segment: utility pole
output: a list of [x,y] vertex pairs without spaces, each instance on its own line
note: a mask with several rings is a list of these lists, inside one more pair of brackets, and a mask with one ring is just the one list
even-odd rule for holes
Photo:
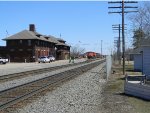
[[[116,24],[112,25],[112,30],[117,30],[119,35],[119,36],[115,38],[118,38],[117,43],[117,58],[119,62],[120,66],[121,64],[121,38],[120,33],[121,35],[122,26],[119,24]],[[126,29],[127,28],[123,29],[126,30]],[[125,23],[125,25],[126,25],[126,24]]]
[[125,75],[125,42],[124,27],[124,15],[125,13],[138,12],[133,10],[128,11],[130,10],[125,11],[125,9],[130,9],[128,8],[134,9],[139,7],[133,6],[125,6],[125,4],[138,3],[137,1],[127,1],[121,0],[123,1],[118,1],[108,2],[108,4],[121,4],[121,6],[119,6],[107,7],[110,9],[119,9],[117,8],[121,9],[121,11],[111,12],[109,12],[109,14],[116,13],[122,14],[122,51],[123,65],[123,75]]
[[124,0],[122,0],[122,47],[123,51],[122,55],[123,59],[123,75],[125,75],[125,41],[124,28]]
[[118,38],[117,43],[117,59],[119,62],[120,65],[121,63],[121,55],[120,42],[120,29],[121,31],[120,26],[120,24],[116,24],[118,25],[112,25],[112,29],[114,30],[118,30],[119,36],[119,37],[116,38]]

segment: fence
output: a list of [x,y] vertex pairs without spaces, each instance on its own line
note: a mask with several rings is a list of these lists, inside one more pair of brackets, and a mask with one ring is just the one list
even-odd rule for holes
[[102,68],[100,70],[100,74],[104,80],[105,78],[106,80],[107,75],[106,74],[106,62],[102,64]]
[[111,74],[112,63],[112,59],[111,56],[106,56],[106,70],[107,80],[108,78]]

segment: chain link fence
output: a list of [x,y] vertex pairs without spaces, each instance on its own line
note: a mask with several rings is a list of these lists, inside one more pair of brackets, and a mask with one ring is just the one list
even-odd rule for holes
[[107,57],[106,55],[106,79],[108,79],[108,78],[111,74],[112,62],[112,58],[109,54]]
[[102,67],[100,71],[101,76],[102,74],[103,79],[106,79],[106,81],[111,74],[112,62],[112,57],[111,56],[107,56],[106,58],[106,62],[104,62]]

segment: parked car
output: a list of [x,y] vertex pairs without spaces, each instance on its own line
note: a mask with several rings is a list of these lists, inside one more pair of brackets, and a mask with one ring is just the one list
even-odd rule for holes
[[55,57],[53,55],[49,55],[48,57],[52,63],[52,61],[55,61]]
[[49,58],[47,56],[43,56],[39,58],[38,59],[39,64],[40,62],[44,63],[49,62],[50,63],[51,62]]
[[6,64],[8,61],[8,59],[0,57],[0,64]]

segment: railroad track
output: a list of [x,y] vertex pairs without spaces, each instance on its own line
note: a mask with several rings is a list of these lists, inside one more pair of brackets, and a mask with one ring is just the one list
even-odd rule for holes
[[22,72],[10,74],[6,75],[0,76],[0,83],[13,80],[16,79],[18,79],[29,76],[33,76],[44,73],[53,71],[64,68],[72,66],[80,65],[86,63],[93,61],[94,60],[85,60],[87,61],[77,63],[64,65],[52,67],[45,68],[33,70]]
[[6,108],[10,107],[10,106],[15,104],[32,96],[50,87],[54,87],[57,84],[64,81],[69,80],[76,77],[89,70],[105,62],[105,60],[101,60],[101,61],[92,62],[87,64],[80,67],[75,68],[70,70],[47,77],[37,80],[18,86],[1,91],[0,92],[0,110],[2,110]]

